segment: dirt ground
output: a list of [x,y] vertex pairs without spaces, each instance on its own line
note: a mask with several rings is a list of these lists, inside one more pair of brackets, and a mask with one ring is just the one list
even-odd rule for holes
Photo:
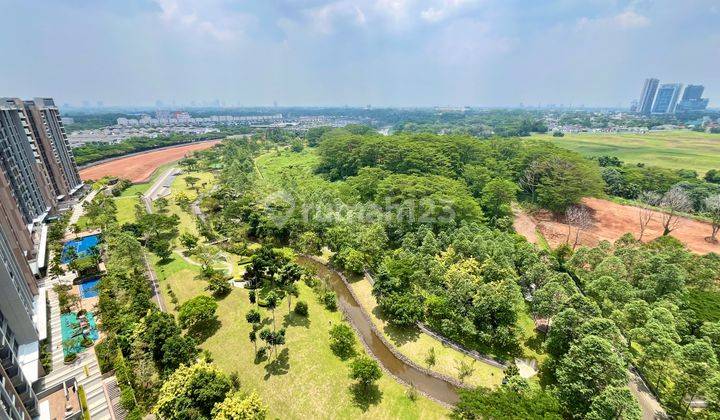
[[152,174],[156,169],[164,164],[178,160],[184,157],[191,152],[208,149],[221,141],[217,140],[190,144],[159,150],[152,151],[115,160],[103,163],[80,170],[80,175],[83,180],[96,180],[108,175],[115,176],[128,179],[135,183],[147,181]]
[[[614,241],[626,233],[631,233],[638,237],[640,229],[638,208],[595,198],[585,198],[582,203],[592,211],[592,227],[581,233],[579,242],[583,245],[594,246],[602,240]],[[532,243],[538,243],[538,237],[536,232],[540,232],[553,248],[566,241],[568,236],[568,225],[555,220],[549,212],[537,212],[530,215],[516,210],[514,224],[516,231],[524,236]],[[712,233],[710,224],[689,219],[683,218],[678,228],[670,234],[683,242],[691,251],[703,254],[711,252],[720,253],[720,244],[713,244],[704,239]],[[654,211],[653,216],[644,233],[643,240],[647,241],[658,237],[662,234],[661,213]],[[573,227],[570,242],[574,241],[575,231]]]

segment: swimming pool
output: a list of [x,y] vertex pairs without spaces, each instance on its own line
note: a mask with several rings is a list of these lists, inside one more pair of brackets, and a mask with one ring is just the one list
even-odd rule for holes
[[96,277],[88,280],[78,285],[79,286],[80,294],[82,298],[92,298],[98,296],[97,285],[100,280],[100,277]]
[[[77,313],[67,313],[61,315],[61,332],[63,343],[63,349],[64,355],[68,355],[70,353],[79,353],[87,349],[80,344],[81,335],[79,335],[76,343],[69,343],[68,341],[78,333],[79,328],[73,328],[73,324],[78,324]],[[95,319],[91,312],[87,312],[86,315],[90,330],[88,337],[94,341],[98,340],[99,336]]]
[[99,243],[100,235],[91,235],[79,238],[66,242],[63,248],[61,259],[62,264],[68,264],[71,260],[69,253],[70,249],[74,249],[77,257],[83,257],[89,255],[92,248],[96,246]]

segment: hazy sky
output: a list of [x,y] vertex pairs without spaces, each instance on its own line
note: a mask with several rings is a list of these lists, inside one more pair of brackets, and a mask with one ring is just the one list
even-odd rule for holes
[[0,19],[3,35],[0,39],[0,96],[53,96],[60,102],[102,101],[106,104],[143,104],[219,100],[234,105],[339,105],[409,106],[442,105],[509,106],[541,103],[625,106],[639,95],[644,77],[655,76],[666,82],[703,83],[712,106],[720,106],[720,0],[707,0],[281,0],[0,0]]

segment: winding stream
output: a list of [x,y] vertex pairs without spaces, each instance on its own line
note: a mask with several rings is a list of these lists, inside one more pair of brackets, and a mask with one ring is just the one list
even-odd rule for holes
[[362,340],[373,355],[384,367],[390,373],[407,384],[411,384],[419,391],[436,400],[448,405],[455,405],[458,401],[458,387],[447,381],[431,375],[419,368],[408,363],[400,358],[391,350],[386,342],[381,338],[373,327],[372,322],[352,294],[345,283],[338,274],[321,263],[310,258],[301,256],[297,258],[300,264],[314,268],[322,278],[327,279],[327,283],[336,292],[339,305],[360,335]]

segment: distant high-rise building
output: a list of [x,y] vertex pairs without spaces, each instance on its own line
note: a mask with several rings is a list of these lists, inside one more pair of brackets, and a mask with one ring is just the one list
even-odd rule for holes
[[682,88],[682,84],[676,83],[672,83],[670,84],[663,84],[659,86],[652,108],[651,114],[671,114],[675,112],[677,104]]
[[648,115],[651,113],[653,102],[655,98],[659,83],[659,80],[654,78],[649,78],[645,80],[639,101],[638,100],[637,112],[641,114]]
[[685,112],[702,111],[706,109],[709,102],[709,99],[701,97],[704,91],[704,85],[688,85],[684,90],[681,101],[677,104],[677,112]]

